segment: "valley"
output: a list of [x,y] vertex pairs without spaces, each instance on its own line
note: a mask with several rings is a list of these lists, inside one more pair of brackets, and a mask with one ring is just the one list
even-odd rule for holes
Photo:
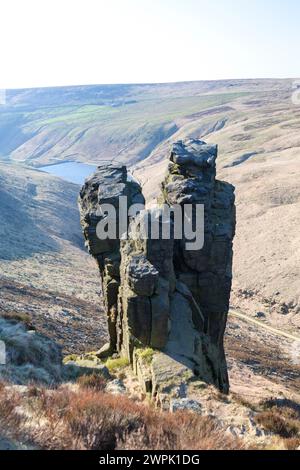
[[[63,347],[64,354],[81,353],[97,349],[105,343],[107,335],[97,266],[85,250],[80,227],[77,200],[80,184],[85,175],[77,165],[96,164],[104,160],[123,162],[141,183],[149,204],[156,196],[166,168],[166,156],[171,142],[185,137],[197,137],[219,145],[218,176],[236,186],[237,226],[234,248],[234,280],[231,302],[232,308],[266,325],[296,337],[300,337],[299,232],[300,196],[299,187],[300,109],[291,102],[292,80],[287,80],[228,81],[153,85],[75,87],[58,89],[18,90],[9,92],[7,105],[0,107],[0,310],[2,317],[24,318]],[[280,394],[298,399],[299,379],[298,346],[294,340],[280,337],[271,331],[230,314],[226,337],[226,351],[232,391],[247,400],[267,398]],[[74,180],[69,168],[59,167],[70,163],[78,170]],[[57,176],[48,174],[51,165]]]

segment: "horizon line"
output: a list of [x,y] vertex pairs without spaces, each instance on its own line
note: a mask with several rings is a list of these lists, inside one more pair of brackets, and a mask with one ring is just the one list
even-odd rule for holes
[[300,75],[293,77],[262,77],[240,78],[230,78],[208,79],[186,80],[165,81],[151,82],[132,82],[92,83],[67,84],[65,85],[43,85],[39,86],[9,87],[0,87],[0,90],[11,91],[29,90],[38,89],[63,88],[78,87],[85,87],[108,86],[143,86],[152,85],[185,84],[189,83],[210,82],[214,82],[247,81],[257,81],[255,80],[266,81],[271,80],[278,81],[282,81],[295,80],[300,79]]

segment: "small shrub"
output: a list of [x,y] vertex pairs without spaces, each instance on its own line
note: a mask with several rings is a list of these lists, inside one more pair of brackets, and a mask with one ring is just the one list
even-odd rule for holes
[[80,376],[77,380],[77,382],[81,388],[86,388],[93,389],[98,391],[102,391],[105,389],[106,385],[106,381],[102,375],[95,373],[94,373],[90,375],[84,375]]
[[300,436],[300,405],[296,402],[285,398],[281,399],[276,398],[264,401],[260,403],[260,406],[263,411],[257,414],[255,420],[266,429],[284,438],[291,439]]
[[66,356],[63,358],[63,363],[66,364],[69,362],[76,362],[79,356],[75,354],[71,354]]
[[126,367],[129,365],[129,362],[127,358],[121,357],[122,358],[117,358],[115,359],[111,358],[107,360],[105,364],[109,371],[112,372],[113,372]]
[[27,393],[29,398],[35,398],[39,397],[41,392],[40,393],[40,388],[33,384],[32,384],[28,387],[28,391]]
[[138,349],[136,352],[137,355],[147,364],[151,364],[155,351],[151,348],[147,348],[143,349]]
[[121,371],[117,373],[117,377],[121,380],[123,381],[127,378],[127,374],[123,371],[121,369]]
[[285,438],[289,438],[296,437],[299,431],[299,423],[295,420],[281,415],[275,408],[271,410],[265,411],[258,413],[255,417],[256,422],[260,425],[266,430],[273,433]]

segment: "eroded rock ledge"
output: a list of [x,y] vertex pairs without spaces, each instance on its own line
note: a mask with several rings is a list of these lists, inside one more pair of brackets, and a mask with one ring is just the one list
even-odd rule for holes
[[[216,180],[216,169],[217,147],[198,140],[187,140],[173,144],[167,175],[162,185],[162,194],[159,202],[169,206],[191,204],[193,209],[191,215],[194,221],[197,204],[204,204],[204,246],[196,251],[187,249],[187,241],[184,236],[179,240],[173,236],[169,239],[162,239],[162,215],[158,209],[149,210],[134,217],[126,216],[132,232],[127,234],[127,239],[112,239],[100,240],[96,233],[97,224],[106,216],[98,209],[104,204],[110,203],[115,207],[117,215],[120,211],[120,196],[128,196],[128,206],[145,203],[139,184],[128,178],[126,167],[113,164],[99,166],[93,176],[87,179],[80,193],[79,202],[83,231],[89,251],[97,260],[102,280],[103,292],[108,321],[110,343],[99,351],[99,356],[104,357],[115,353],[127,357],[145,390],[160,398],[176,390],[177,395],[184,386],[191,381],[199,380],[216,386],[223,392],[227,393],[229,388],[227,369],[223,345],[223,338],[229,305],[232,274],[232,243],[235,227],[234,189],[230,184]],[[141,228],[141,218],[145,219],[145,214],[158,217],[160,227],[158,239],[144,237]],[[172,230],[173,220],[171,215],[169,223]]]

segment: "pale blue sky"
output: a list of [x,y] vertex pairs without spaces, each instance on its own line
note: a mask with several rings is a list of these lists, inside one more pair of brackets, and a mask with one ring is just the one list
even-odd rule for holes
[[87,0],[3,0],[0,7],[1,22],[0,29],[0,57],[1,61],[0,88],[44,86],[76,84],[157,82],[231,78],[284,77],[300,77],[300,53],[300,0]]

